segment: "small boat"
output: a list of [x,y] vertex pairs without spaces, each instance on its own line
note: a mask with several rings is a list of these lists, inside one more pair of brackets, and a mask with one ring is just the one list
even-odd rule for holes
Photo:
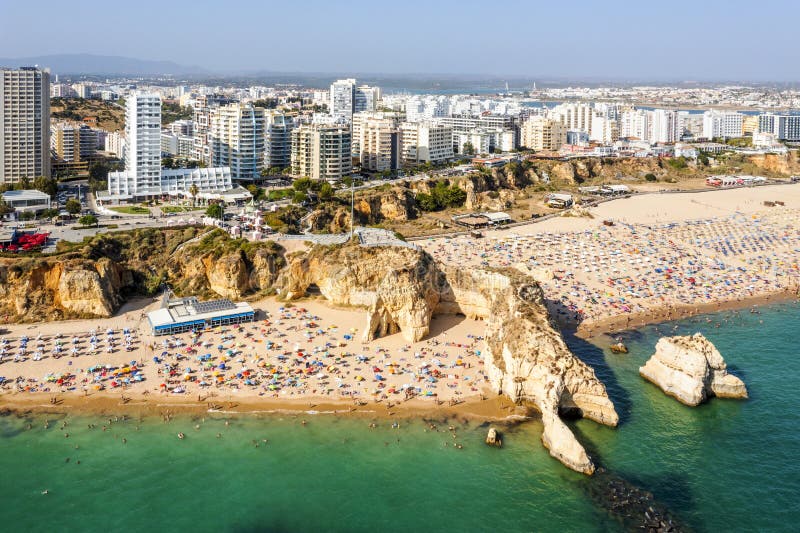
[[628,349],[626,345],[621,341],[616,342],[618,343],[610,345],[610,350],[614,353],[628,353]]

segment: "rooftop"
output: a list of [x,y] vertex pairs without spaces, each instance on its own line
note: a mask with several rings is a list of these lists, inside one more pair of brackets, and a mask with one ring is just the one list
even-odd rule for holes
[[195,297],[168,300],[165,306],[157,310],[148,313],[148,319],[154,328],[161,326],[191,322],[198,322],[220,317],[245,313],[254,313],[253,308],[245,302],[234,303],[227,299],[213,300],[201,302]]
[[35,200],[45,200],[50,199],[50,195],[35,189],[33,190],[13,190],[2,193],[3,200],[8,201]]

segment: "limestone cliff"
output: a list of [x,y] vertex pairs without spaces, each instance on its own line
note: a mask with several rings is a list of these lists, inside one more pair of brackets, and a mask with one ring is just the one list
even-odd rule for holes
[[444,267],[445,281],[440,309],[486,320],[485,340],[487,349],[483,355],[486,370],[494,391],[508,395],[515,402],[532,402],[541,413],[544,426],[543,442],[553,456],[572,469],[589,474],[594,473],[594,465],[585,450],[559,416],[559,411],[577,409],[581,415],[600,423],[615,426],[618,422],[618,416],[604,386],[596,377],[594,371],[571,353],[549,316],[541,289],[533,279],[512,270],[497,271],[467,270]]
[[545,306],[542,291],[533,279],[515,271],[464,270],[438,264],[425,252],[404,248],[362,248],[351,244],[335,248],[317,248],[293,258],[278,280],[281,294],[288,299],[300,297],[313,285],[332,303],[367,308],[365,339],[400,331],[408,341],[417,341],[427,335],[433,313],[451,314],[458,313],[486,321],[484,362],[493,390],[508,395],[514,402],[530,402],[541,412],[545,430],[542,439],[553,456],[572,469],[589,474],[594,471],[594,465],[584,449],[558,415],[561,410],[578,411],[581,415],[603,424],[617,425],[618,417],[604,387],[590,368],[571,353],[551,321]]
[[696,406],[712,396],[735,398],[747,398],[747,391],[743,382],[738,378],[727,373],[726,364],[716,347],[701,334],[689,336],[662,337],[657,343],[655,353],[640,370],[640,375],[655,384],[667,394],[690,406]]
[[0,312],[11,320],[43,320],[76,317],[109,317],[123,300],[121,292],[125,285],[130,281],[121,267],[107,258],[96,261],[73,259],[62,261],[45,261],[4,259],[0,261]]
[[307,254],[293,258],[278,280],[277,285],[283,298],[291,299],[303,296],[311,285],[315,285],[326,299],[337,305],[358,306],[368,310],[368,318],[364,333],[365,340],[400,331],[409,342],[418,341],[428,334],[430,319],[440,298],[434,287],[426,279],[433,271],[433,259],[425,253],[408,248],[367,248],[351,245],[329,248],[317,247]]
[[0,257],[0,314],[10,321],[21,322],[91,317],[109,317],[128,297],[152,295],[165,281],[179,293],[210,297],[240,298],[261,293],[271,288],[279,270],[284,264],[281,248],[272,243],[251,243],[230,239],[221,232],[207,232],[199,241],[180,246],[198,235],[199,229],[151,229],[100,235],[81,243],[63,243],[59,252],[49,256]]
[[800,159],[796,150],[793,150],[786,154],[762,154],[749,156],[748,160],[758,167],[767,171],[788,176],[800,173]]

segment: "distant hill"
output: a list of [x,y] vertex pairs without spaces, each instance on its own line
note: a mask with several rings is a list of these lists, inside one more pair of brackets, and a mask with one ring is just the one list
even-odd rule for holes
[[204,74],[209,72],[201,67],[181,65],[171,61],[155,61],[116,56],[105,56],[89,54],[58,54],[20,58],[0,58],[0,66],[13,67],[38,65],[43,68],[49,68],[52,73],[63,74],[131,75],[140,76],[171,75]]

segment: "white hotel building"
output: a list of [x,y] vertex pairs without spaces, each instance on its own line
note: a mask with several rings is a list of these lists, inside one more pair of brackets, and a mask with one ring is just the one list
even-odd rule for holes
[[190,187],[195,184],[201,193],[221,193],[232,188],[231,172],[229,168],[176,169],[161,169],[161,98],[156,94],[134,92],[129,95],[126,104],[126,166],[123,172],[109,172],[108,177],[108,189],[106,193],[98,193],[97,198],[102,202],[117,202],[121,200],[142,200],[165,195],[187,195]]

